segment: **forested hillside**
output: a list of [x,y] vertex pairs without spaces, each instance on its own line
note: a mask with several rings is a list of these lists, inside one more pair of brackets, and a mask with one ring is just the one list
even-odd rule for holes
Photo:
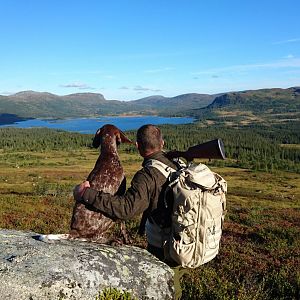
[[[201,123],[182,125],[167,125],[161,126],[166,144],[166,149],[171,150],[175,149],[180,150],[185,150],[189,147],[198,144],[217,138],[222,138],[225,145],[226,156],[229,158],[225,161],[214,161],[213,164],[223,165],[227,165],[267,171],[284,170],[300,172],[300,134],[297,127],[293,126],[281,128],[276,126],[270,127],[246,127],[239,129],[232,128],[212,127],[205,127]],[[87,135],[47,129],[28,129],[2,128],[0,131],[0,147],[6,151],[10,149],[18,150],[44,151],[48,150],[77,149],[81,147],[91,147],[91,142],[94,135]],[[137,151],[133,146],[122,145],[122,150],[129,152]],[[134,141],[136,132],[131,130],[128,134]]]

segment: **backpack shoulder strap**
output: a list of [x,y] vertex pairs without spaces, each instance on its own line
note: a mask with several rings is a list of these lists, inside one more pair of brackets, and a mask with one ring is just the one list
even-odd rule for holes
[[171,173],[176,172],[176,170],[163,163],[162,162],[155,159],[149,159],[146,164],[145,167],[153,167],[157,169],[167,178],[168,178]]
[[[157,160],[153,159],[149,159],[146,163],[144,167],[146,168],[153,167],[160,171],[159,172],[163,174],[165,178],[169,178],[170,174],[174,172],[176,172],[177,171],[167,165]],[[139,229],[138,231],[139,235],[143,235],[145,231],[145,226],[149,213],[148,211],[144,211],[140,224]]]

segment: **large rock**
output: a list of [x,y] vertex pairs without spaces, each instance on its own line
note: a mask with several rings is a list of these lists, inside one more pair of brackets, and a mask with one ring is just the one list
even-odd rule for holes
[[173,272],[169,267],[155,258],[145,250],[135,247],[129,246],[115,247],[77,241],[58,241],[50,243],[41,242],[34,239],[34,233],[9,230],[0,230],[0,299],[36,300],[49,299],[94,299],[99,291],[109,287],[113,287],[130,292],[139,299],[173,299]]

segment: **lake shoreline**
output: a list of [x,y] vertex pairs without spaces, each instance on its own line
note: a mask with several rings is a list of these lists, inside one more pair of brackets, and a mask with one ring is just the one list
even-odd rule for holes
[[28,119],[19,121],[19,119],[12,123],[0,124],[0,128],[11,127],[20,128],[24,128],[43,127],[81,133],[88,134],[94,133],[97,129],[101,127],[105,124],[112,124],[118,127],[123,131],[130,130],[136,130],[141,126],[145,124],[163,125],[164,124],[176,125],[181,124],[189,124],[193,123],[196,119],[189,117],[165,117],[150,115],[147,116],[143,115],[132,116],[134,115],[127,116],[124,115],[120,116],[103,116],[88,118],[89,117],[81,118],[56,118],[58,119],[50,118]]
[[30,120],[34,119],[32,118],[28,118],[20,117],[14,114],[2,113],[0,115],[0,126],[4,125],[15,124],[15,123]]

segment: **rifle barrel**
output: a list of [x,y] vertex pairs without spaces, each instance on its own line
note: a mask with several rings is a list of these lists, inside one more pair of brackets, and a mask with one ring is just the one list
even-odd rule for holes
[[176,151],[178,150],[168,152],[167,155],[170,158],[182,157],[186,159],[187,161],[191,161],[195,158],[199,158],[220,159],[226,159],[223,141],[219,138],[218,139],[212,140],[205,143],[196,145],[191,147],[186,151]]

